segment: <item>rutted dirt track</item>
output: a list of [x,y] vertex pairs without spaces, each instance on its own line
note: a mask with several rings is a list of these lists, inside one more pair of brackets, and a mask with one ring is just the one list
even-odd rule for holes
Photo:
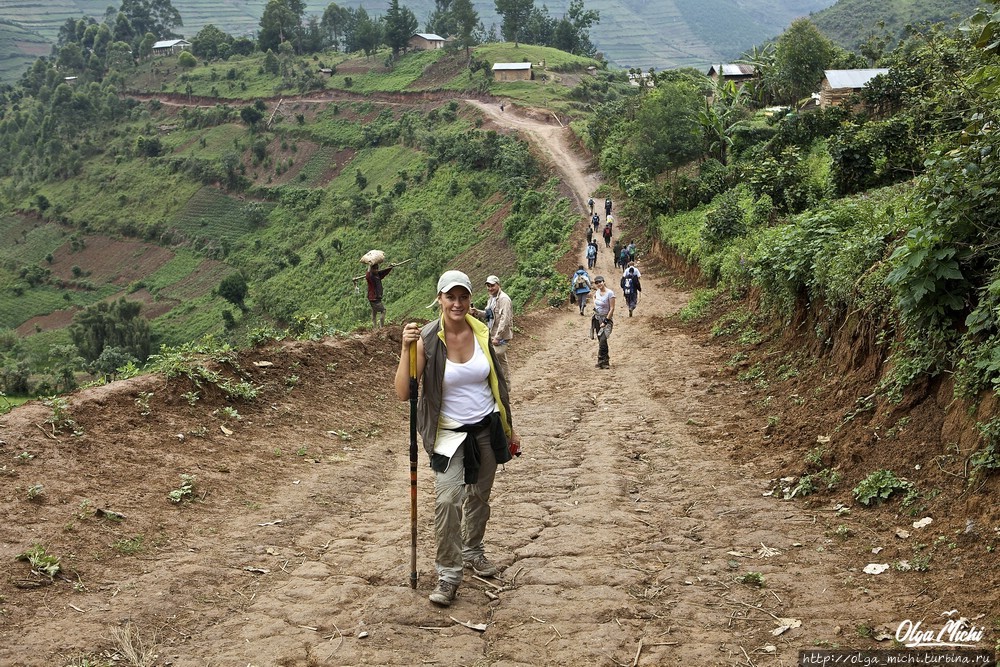
[[[643,295],[634,318],[619,306],[611,347],[611,370],[598,370],[587,319],[565,308],[518,318],[519,333],[512,347],[514,416],[526,452],[498,474],[486,552],[507,568],[494,580],[466,579],[452,608],[440,609],[426,600],[433,585],[432,480],[422,455],[419,479],[418,589],[409,589],[407,406],[390,398],[399,325],[346,340],[278,345],[253,352],[243,362],[271,360],[274,371],[252,370],[268,394],[224,435],[210,409],[224,402],[188,406],[177,387],[152,378],[120,383],[75,397],[72,408],[84,436],[46,435],[40,427],[48,413],[38,405],[23,407],[0,421],[5,462],[24,450],[35,456],[3,477],[10,527],[0,539],[0,665],[61,665],[111,649],[109,629],[130,621],[147,643],[157,644],[157,666],[439,665],[795,665],[799,648],[863,645],[854,628],[894,626],[904,618],[933,618],[950,607],[917,578],[862,575],[863,561],[828,534],[831,509],[815,510],[762,495],[778,472],[733,464],[729,453],[747,425],[739,385],[719,380],[720,351],[691,337],[671,319],[687,298],[654,258],[643,263]],[[19,588],[27,567],[13,557],[37,541],[66,556],[81,532],[102,530],[85,552],[64,560],[77,579],[33,589]],[[564,142],[569,131],[518,118],[519,127],[544,140],[582,202],[597,182]],[[125,526],[105,527],[77,516],[83,499],[126,513]],[[199,473],[196,502],[173,507],[164,496],[184,471]],[[117,538],[143,532],[148,546],[136,556],[105,548]],[[23,490],[37,480],[49,489],[43,503],[27,503]],[[603,251],[597,267],[618,288],[609,252]],[[139,392],[152,392],[150,416],[138,415]],[[738,582],[741,574],[761,573],[764,588]],[[798,619],[802,624],[775,636],[780,619]],[[176,437],[208,425],[198,437]],[[459,624],[485,624],[485,632]]]

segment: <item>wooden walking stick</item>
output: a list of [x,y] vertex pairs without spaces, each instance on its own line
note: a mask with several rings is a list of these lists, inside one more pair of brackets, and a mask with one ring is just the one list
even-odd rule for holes
[[416,549],[417,541],[417,462],[418,458],[417,439],[417,406],[418,392],[417,369],[417,343],[411,343],[409,350],[409,364],[410,376],[409,391],[410,413],[410,446],[409,451],[410,473],[410,504],[411,526],[411,550],[410,559],[411,567],[410,582],[411,588],[416,589],[417,583]]

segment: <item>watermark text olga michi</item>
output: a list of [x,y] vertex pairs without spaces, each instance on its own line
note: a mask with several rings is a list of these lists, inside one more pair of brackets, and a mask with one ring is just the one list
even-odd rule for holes
[[926,629],[922,627],[923,621],[914,622],[907,619],[900,622],[895,634],[895,639],[909,648],[924,647],[973,647],[983,639],[985,628],[969,625],[968,620],[963,618],[946,620],[940,629]]

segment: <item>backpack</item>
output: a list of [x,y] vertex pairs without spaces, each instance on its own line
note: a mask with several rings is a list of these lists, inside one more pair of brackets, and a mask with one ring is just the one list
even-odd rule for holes
[[[597,253],[597,246],[592,243],[588,245],[587,252],[587,257],[592,259],[596,257]],[[582,276],[579,277],[582,278]]]
[[574,280],[573,285],[574,289],[582,289],[587,288],[587,280],[584,274],[577,274]]

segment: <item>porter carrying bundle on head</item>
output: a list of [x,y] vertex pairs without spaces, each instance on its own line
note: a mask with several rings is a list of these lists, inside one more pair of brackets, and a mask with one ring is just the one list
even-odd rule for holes
[[380,264],[385,261],[385,253],[380,250],[373,249],[363,255],[360,260],[363,263],[371,265]]

